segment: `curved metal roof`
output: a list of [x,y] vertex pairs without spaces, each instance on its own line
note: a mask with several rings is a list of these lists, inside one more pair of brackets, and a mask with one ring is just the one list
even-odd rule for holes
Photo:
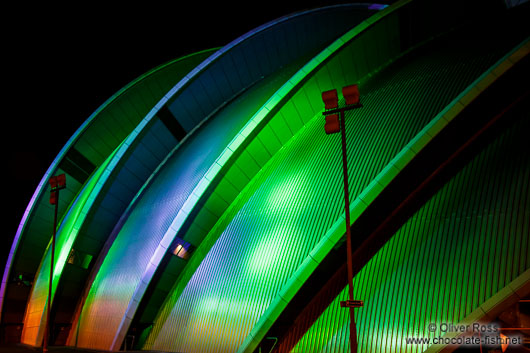
[[3,312],[3,302],[10,277],[20,273],[31,276],[35,274],[45,250],[50,240],[52,208],[49,204],[46,190],[49,178],[56,173],[66,173],[68,179],[67,188],[61,193],[60,206],[61,217],[92,172],[101,164],[123,139],[128,134],[134,129],[143,116],[160,97],[192,68],[209,55],[211,51],[205,51],[174,60],[160,66],[143,75],[122,89],[109,99],[89,117],[70,139],[60,152],[41,180],[28,205],[16,233],[3,276],[0,294],[0,313]]
[[[343,234],[340,157],[331,154],[333,139],[322,133],[321,117],[319,111],[311,115],[297,133],[275,152],[246,185],[249,170],[240,165],[232,180],[227,171],[223,180],[230,180],[232,186],[242,185],[234,199],[211,229],[198,250],[205,257],[194,256],[175,285],[156,321],[147,343],[149,349],[179,351],[253,351],[269,327],[321,260],[340,240]],[[503,52],[486,57],[479,51],[466,53],[454,51],[443,56],[443,47],[418,59],[405,58],[406,64],[397,64],[363,81],[365,108],[348,116],[351,179],[352,221],[360,215],[361,204],[366,208],[383,188],[404,167],[391,161],[402,157],[409,144],[418,152],[417,137],[424,127],[434,120],[454,98],[488,68]],[[197,329],[201,325],[209,326],[208,339]],[[274,134],[267,139],[261,138],[261,143],[277,143]],[[428,88],[434,94],[426,97],[421,94]],[[450,81],[442,80],[445,75],[459,79]],[[399,109],[394,106],[394,98],[400,102]],[[295,105],[299,102],[293,96],[290,101]],[[246,174],[246,178],[234,179],[240,174]],[[399,82],[400,92],[392,89]],[[316,254],[317,243],[323,252]],[[429,102],[418,103],[423,98]]]
[[[526,143],[523,131],[530,127],[528,119],[521,119],[479,154],[415,213],[354,277],[354,297],[364,299],[365,306],[356,310],[359,351],[394,351],[407,345],[407,339],[413,338],[458,337],[456,333],[445,331],[441,324],[470,325],[480,321],[487,322],[499,315],[493,309],[507,301],[513,303],[529,294],[530,289],[524,290],[524,284],[530,280],[529,264],[530,254],[526,239],[528,232],[513,232],[514,228],[521,229],[528,216],[523,207],[512,207],[506,200],[512,200],[515,205],[527,204],[530,199],[528,178],[529,174],[530,154],[520,152]],[[340,351],[349,351],[349,315],[338,303],[347,299],[347,286],[341,291],[296,344],[280,345],[278,352],[305,352],[309,350],[334,349]],[[437,351],[447,345],[416,344],[413,350],[432,352]],[[434,329],[429,329],[429,323],[435,324]],[[495,193],[490,189],[495,184]]]
[[[113,266],[112,273],[136,273],[136,279],[128,284],[136,287],[131,297],[121,296],[126,309],[117,325],[116,335],[110,343],[112,347],[120,345],[146,288],[160,261],[175,236],[175,224],[167,224],[176,210],[187,210],[186,205],[179,204],[196,186],[195,178],[206,172],[209,165],[229,141],[231,131],[238,130],[261,100],[265,99],[282,82],[281,75],[296,70],[311,51],[316,51],[345,29],[349,22],[361,20],[372,12],[367,10],[365,6],[341,6],[316,10],[289,17],[289,21],[279,22],[267,31],[245,39],[206,69],[197,74],[196,80],[186,85],[180,85],[182,93],[170,95],[177,97],[166,102],[168,109],[180,123],[183,116],[192,112],[199,117],[206,114],[207,119],[165,161],[142,190],[141,198],[118,231],[106,257],[100,266]],[[124,250],[131,251],[119,245],[121,240],[128,244],[133,237],[143,236],[138,227],[143,227],[160,234],[151,236],[155,248],[149,249],[144,242],[141,246],[141,253],[148,262],[138,268],[133,268],[122,262],[111,263],[112,259],[121,259]],[[87,300],[79,316],[88,321],[91,316],[84,311],[95,310],[106,303],[97,298],[105,298],[103,286],[112,291],[117,287],[105,285],[97,275],[91,285],[92,293],[98,293],[95,299],[87,292]],[[229,72],[240,72],[241,65],[234,66],[234,62],[244,59],[249,69],[250,76],[235,82]],[[271,52],[277,52],[279,56],[269,58],[267,65],[263,61],[263,55],[253,48],[267,46]],[[182,107],[174,112],[179,103],[202,102],[201,110]],[[156,213],[152,219],[159,225],[155,227],[144,219],[147,211],[142,204]],[[325,29],[318,36],[308,35],[317,28],[307,25],[315,22]],[[168,189],[164,180],[180,180],[179,187]],[[297,57],[292,52],[281,50],[285,46],[293,46],[297,42]],[[230,85],[222,89],[215,83],[223,80],[223,75],[228,75],[224,81]],[[216,101],[221,105],[217,108],[208,107],[207,101]],[[210,93],[202,94],[196,87],[210,87]],[[150,204],[165,204],[164,210],[154,209]],[[219,94],[214,100],[212,90],[217,86]],[[283,41],[270,41],[283,33]],[[236,94],[228,101],[223,101],[227,94]],[[200,238],[189,241],[196,245],[200,244]],[[100,316],[97,320],[109,321],[108,317]],[[299,36],[302,29],[307,32],[305,36]],[[98,344],[105,344],[100,335]],[[78,343],[83,338],[77,336]],[[101,270],[97,273],[110,272]],[[209,141],[206,146],[203,141]]]
[[[252,86],[271,70],[286,66],[286,70],[291,69],[293,60],[302,59],[348,28],[350,21],[367,16],[371,12],[363,5],[340,5],[291,15],[265,25],[238,39],[205,61],[182,79],[144,118],[114,151],[90,180],[97,185],[97,189],[85,188],[72,204],[62,225],[68,224],[68,216],[77,217],[76,207],[84,209],[82,219],[77,218],[76,228],[64,227],[58,235],[65,234],[69,241],[59,242],[63,256],[58,259],[64,263],[56,267],[59,275],[69,253],[74,250],[96,256],[102,248],[106,254],[107,249],[102,246],[104,242],[110,243],[114,242],[112,228],[131,199],[146,179],[178,140],[182,140],[202,119],[208,119],[237,95],[241,94],[241,90]],[[46,266],[48,253],[43,258],[30,299],[26,320],[42,330],[44,323],[42,314],[45,308],[39,290],[46,281]],[[177,102],[198,103],[195,115],[183,116],[183,112],[191,112],[183,107],[176,116],[171,112]],[[29,344],[34,337],[38,343],[43,332],[30,332],[27,324],[22,336]],[[242,72],[246,64],[248,77],[239,75],[239,81],[235,82],[229,72]],[[262,46],[268,46],[267,60],[255,49]],[[175,136],[175,129],[170,129],[174,117],[177,121],[177,132],[184,132],[179,136]],[[87,203],[83,201],[83,193],[90,195]],[[82,221],[86,218],[91,222],[86,224]],[[229,86],[217,86],[227,82]],[[282,35],[282,41],[275,40]],[[167,127],[174,136],[167,133]],[[315,26],[306,26],[310,22]],[[106,239],[110,233],[111,239]],[[42,318],[36,322],[36,317]]]
[[[12,249],[21,264],[31,247],[17,248],[22,239],[33,239],[31,217],[45,218],[50,209],[43,195],[45,180],[62,165],[75,180],[60,207],[65,210],[59,228],[52,309],[72,323],[67,344],[88,348],[118,350],[129,331],[142,328],[141,348],[175,351],[255,351],[269,332],[278,332],[275,324],[286,311],[310,318],[313,326],[292,326],[280,343],[286,351],[308,350],[319,339],[322,322],[333,322],[331,330],[317,345],[323,349],[344,349],[347,340],[343,318],[332,304],[322,312],[297,309],[296,298],[317,296],[305,287],[342,245],[344,223],[338,155],[332,152],[339,136],[327,136],[322,132],[320,92],[356,81],[362,84],[364,109],[347,114],[348,140],[352,222],[383,221],[373,216],[385,193],[400,179],[411,176],[412,166],[421,162],[440,140],[439,136],[451,135],[464,119],[466,107],[492,87],[503,87],[500,78],[529,53],[528,39],[517,47],[522,34],[499,43],[493,50],[487,40],[467,35],[466,19],[474,16],[472,8],[466,7],[456,19],[445,4],[403,0],[384,10],[366,5],[341,5],[291,15],[265,25],[222,48],[184,76],[162,98],[145,106],[135,124],[115,133],[118,137],[106,143],[104,122],[114,119],[112,114],[95,113],[83,127],[54,164],[44,178],[36,194],[42,208],[31,202]],[[40,345],[45,321],[50,254],[44,247],[27,271],[36,274],[27,305],[22,336],[23,343]],[[401,241],[390,240],[358,273],[359,288],[365,288],[367,273],[385,277],[379,267],[387,265],[385,251],[402,253],[411,237],[428,236],[429,223],[422,223],[413,233],[399,232],[392,238],[410,237]],[[363,347],[389,341],[383,333],[371,341],[365,337],[377,329],[361,315]],[[433,212],[450,196],[443,196],[436,205],[427,202],[419,212]],[[506,281],[525,273],[524,255],[516,257],[518,271]],[[13,261],[12,257],[4,273],[3,293]],[[86,268],[74,269],[75,258],[83,258]],[[138,100],[132,92],[129,101],[120,102],[116,108]],[[174,255],[183,248],[190,254],[184,259]],[[411,183],[421,183],[426,176],[420,173]],[[379,208],[383,217],[395,206]],[[523,228],[514,239],[519,244],[525,233]],[[408,323],[400,327],[404,333],[415,325]],[[391,347],[400,337],[393,335]],[[462,42],[452,40],[463,34]]]

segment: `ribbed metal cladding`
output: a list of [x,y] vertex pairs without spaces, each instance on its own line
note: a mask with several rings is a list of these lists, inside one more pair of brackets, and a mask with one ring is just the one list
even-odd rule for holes
[[[189,195],[199,179],[214,161],[211,157],[219,156],[222,149],[227,146],[234,134],[242,128],[241,124],[245,122],[292,74],[302,63],[294,59],[317,53],[326,44],[349,28],[352,24],[360,21],[376,10],[369,10],[366,5],[357,6],[343,5],[325,10],[316,10],[319,19],[310,18],[311,26],[302,25],[293,19],[288,24],[297,28],[295,37],[293,32],[271,40],[277,34],[274,30],[262,35],[259,30],[244,40],[238,40],[239,47],[256,46],[267,48],[263,53],[261,49],[241,60],[242,52],[231,45],[226,47],[231,50],[218,54],[218,61],[206,70],[200,65],[192,74],[201,73],[195,80],[176,85],[166,96],[171,96],[182,88],[178,95],[167,106],[187,131],[192,130],[189,121],[208,121],[179,148],[176,164],[172,155],[142,191],[121,230],[116,230],[117,236],[100,268],[88,295],[80,319],[78,343],[85,347],[115,349],[119,347],[144,291],[168,246],[174,229],[171,219],[181,220],[176,215],[180,209],[188,210],[194,195]],[[256,99],[252,97],[246,102],[231,102],[236,92],[266,75],[260,84],[267,83],[271,87],[261,87],[263,91],[272,90]],[[290,57],[286,51],[276,49],[291,38],[296,44],[295,57]],[[220,119],[217,109],[226,110],[226,102],[238,108]],[[249,81],[237,76],[244,75],[245,68],[254,70],[255,78]],[[280,22],[271,23],[272,30],[280,26]],[[249,98],[248,89],[242,99]],[[312,31],[316,31],[315,35],[304,36]],[[130,255],[130,262],[122,260]],[[197,119],[186,119],[187,114]],[[217,124],[216,129],[206,125]]]
[[[159,314],[145,348],[168,351],[189,352],[235,352],[275,297],[279,295],[284,285],[320,239],[343,212],[341,163],[338,151],[339,135],[327,136],[323,133],[323,120],[319,113],[304,127],[277,153],[240,194],[195,253],[208,252],[187,283],[178,283]],[[452,99],[495,60],[496,55],[484,55],[448,50],[443,46],[437,50],[408,58],[404,64],[397,64],[365,81],[362,113],[356,112],[348,115],[347,122],[351,196],[356,197],[419,130]],[[425,95],[426,90],[433,94]]]
[[366,4],[345,4],[306,11],[279,19],[257,32],[249,39],[241,41],[238,46],[219,57],[217,61],[211,64],[208,71],[200,74],[190,83],[188,88],[170,101],[168,107],[187,132],[221,104],[235,94],[242,88],[247,86],[261,77],[271,75],[282,66],[288,65],[302,57],[311,57],[321,50],[333,40],[377,11],[369,8]]
[[[441,323],[458,323],[530,267],[530,146],[526,136],[530,123],[529,119],[521,119],[480,153],[407,221],[354,278],[354,297],[364,300],[364,307],[356,310],[359,347],[358,352],[423,352],[428,345],[406,344],[407,337],[436,337],[444,335],[439,329]],[[339,301],[347,299],[347,286],[316,321],[291,352],[349,352],[349,312],[340,306]],[[438,328],[435,332],[430,332],[427,326],[434,322]]]
[[[6,316],[2,314],[11,312],[9,321],[19,322],[24,314],[18,312],[19,305],[11,305],[9,298],[9,276],[20,272],[39,276],[38,271],[43,268],[41,262],[45,261],[51,235],[53,212],[53,208],[49,203],[47,190],[49,177],[54,174],[60,174],[64,172],[60,167],[70,149],[74,148],[91,162],[99,167],[119,143],[136,125],[141,118],[166,92],[174,84],[212,52],[205,51],[171,61],[152,70],[130,83],[110,98],[92,114],[70,139],[58,155],[43,177],[28,206],[15,236],[10,257],[5,268],[0,291],[0,312],[3,322],[6,322]],[[67,217],[71,204],[89,181],[81,184],[67,173],[67,188],[61,192],[59,218]],[[4,309],[4,294],[8,298]]]
[[233,135],[278,86],[290,76],[295,68],[284,68],[246,91],[243,95],[220,110],[216,116],[170,154],[143,189],[111,246],[92,284],[79,318],[79,329],[76,343],[81,347],[104,349],[113,349],[121,344],[119,334],[126,331],[138,304],[134,293],[144,291],[147,285],[144,281],[149,281],[162,255],[157,250],[177,213],[197,183],[230,140]]
[[[106,160],[91,177],[72,203],[70,208],[57,231],[56,248],[54,261],[53,288],[52,301],[56,294],[59,281],[63,269],[66,265],[70,251],[78,233],[80,225],[84,221],[90,202],[89,203],[90,196],[97,193],[98,183],[107,166],[113,155]],[[51,261],[51,246],[49,246],[45,253],[34,281],[28,301],[24,318],[24,328],[22,333],[21,342],[26,344],[39,346],[42,342],[47,318],[46,311],[49,304],[48,295]]]

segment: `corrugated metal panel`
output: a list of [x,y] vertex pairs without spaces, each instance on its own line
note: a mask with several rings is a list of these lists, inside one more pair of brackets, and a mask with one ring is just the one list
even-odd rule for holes
[[[501,136],[476,157],[403,225],[399,230],[354,278],[354,297],[364,300],[365,306],[356,311],[359,347],[359,352],[375,351],[382,352],[423,352],[429,345],[406,344],[406,337],[433,337],[443,336],[439,324],[444,323],[458,323],[505,286],[530,267],[530,230],[528,224],[530,217],[530,147],[524,133],[530,126],[529,119],[521,119],[507,132]],[[349,312],[339,306],[339,301],[347,299],[347,288],[344,289],[291,352],[349,352]],[[429,323],[437,324],[437,330],[429,332]]]
[[[282,67],[291,64],[301,57],[311,57],[336,38],[352,27],[377,11],[369,8],[366,4],[344,4],[320,9],[312,10],[293,15],[287,20],[279,20],[272,25],[254,34],[250,40],[243,40],[236,48],[219,57],[210,67],[211,75],[206,72],[200,73],[194,81],[189,83],[187,89],[180,94],[174,97],[168,105],[169,109],[186,131],[189,131],[229,97],[234,95],[243,88],[250,85],[261,77],[270,75]],[[296,47],[295,56],[289,51],[281,51],[280,47]],[[278,38],[277,32],[288,34]],[[295,34],[294,28],[302,29]]]
[[[321,90],[330,88],[331,81],[338,86],[357,81],[360,77],[351,77],[351,71],[355,72],[360,60],[365,60],[364,55],[378,63],[377,66],[395,59],[401,53],[387,50],[378,54],[366,51],[352,59],[352,47],[357,42],[348,43],[354,33],[362,32],[359,27],[364,28],[368,26],[365,21],[338,39],[302,68],[271,97],[234,140],[236,147],[228,146],[205,179],[208,183],[216,177],[216,173],[238,174],[241,169],[250,180],[285,143],[308,121],[322,108],[319,106]],[[364,35],[386,47],[395,48],[389,41],[393,40],[398,29],[395,14],[391,13],[381,21],[387,32],[385,37],[377,30],[375,36],[369,28]],[[230,204],[246,184],[223,178],[210,197]],[[203,238],[209,229],[198,222],[203,212],[219,215],[226,209],[211,207],[220,205],[206,201],[204,208],[198,210],[197,220],[193,220],[188,233],[197,238]],[[232,162],[229,157],[236,151],[241,152],[241,157]],[[326,61],[324,66],[319,64]],[[379,13],[371,17],[378,17]],[[322,86],[323,82],[329,86]],[[344,56],[347,60],[343,61]]]
[[276,75],[264,80],[218,112],[216,116],[193,135],[170,156],[166,160],[144,189],[116,237],[92,284],[80,317],[80,325],[77,343],[80,347],[107,349],[120,340],[116,335],[126,332],[127,326],[132,317],[126,317],[126,313],[133,315],[138,304],[132,297],[142,294],[151,278],[168,245],[161,249],[159,245],[166,233],[170,231],[171,223],[189,195],[215,158],[229,142],[234,131],[238,131],[248,118],[292,72],[293,68],[289,70],[279,71]]
[[[184,110],[188,109],[189,111],[189,104],[191,104],[196,101],[198,97],[197,96],[192,94],[193,98],[193,99],[189,98],[186,102],[188,106],[188,108],[186,108],[183,104],[182,106]],[[334,24],[335,27],[332,32],[335,33],[337,32],[337,28],[339,28],[339,23],[342,23],[343,27],[345,24],[346,26],[348,21],[344,22],[338,21]],[[223,134],[218,131],[217,130],[217,134],[211,138],[209,138],[210,143],[212,143],[213,139],[221,137],[222,138],[224,138]],[[350,14],[346,14],[349,10],[345,12],[343,8],[340,12],[339,10],[340,16],[338,16],[342,19],[344,18],[341,16],[351,17]],[[137,292],[134,293],[135,299],[138,295],[140,298],[145,288],[141,288],[139,287]],[[360,17],[368,15],[371,11],[366,11],[365,6],[360,7],[364,10],[360,12]],[[131,316],[120,323],[120,326],[126,328],[127,324],[127,320],[131,320]],[[131,306],[127,309],[127,313],[132,313],[126,315],[131,315],[134,313],[135,307]],[[119,343],[121,339],[122,338],[118,337],[113,341],[116,341],[112,344],[119,344]],[[195,85],[200,84],[199,80],[198,80],[191,82],[190,85]],[[240,111],[234,116],[239,115],[241,116],[246,115],[241,112],[241,109],[237,109]],[[147,277],[143,276],[146,278],[151,276],[151,270],[145,273]],[[311,41],[311,43],[307,43],[310,47],[315,45],[314,41]],[[188,179],[189,182],[193,179],[188,175],[188,177],[181,180]],[[156,262],[160,260],[160,256],[156,256],[155,262]],[[245,106],[250,105],[251,105],[251,102],[245,102]],[[186,90],[186,92],[193,93],[192,90]],[[282,71],[283,72],[287,72],[286,68],[285,67]],[[277,77],[271,76],[273,77],[275,81],[279,78]],[[168,214],[170,214],[173,212],[170,210],[168,210]],[[164,251],[161,249],[157,249],[157,252],[162,251]],[[201,239],[193,239],[193,241],[198,241]],[[256,107],[260,106],[260,104],[255,104]],[[191,154],[188,158],[193,158]],[[184,153],[186,152],[179,151],[179,153]],[[322,12],[324,13],[328,10],[324,10]],[[354,15],[356,14],[356,11],[353,11]],[[178,98],[177,100],[177,101],[173,103],[178,103]],[[194,140],[193,136],[190,140]],[[346,6],[346,8],[351,8],[348,6]],[[224,59],[227,56],[223,56]],[[195,93],[197,93],[197,90],[195,90]],[[183,147],[184,150],[187,147]],[[196,159],[199,159],[198,155]],[[335,11],[336,10],[332,10],[331,12]],[[181,194],[185,195],[186,193]],[[275,85],[278,83],[274,83]],[[138,300],[140,299],[136,299],[134,300]],[[217,75],[220,77],[222,76]],[[145,281],[144,284],[146,285]],[[352,7],[355,8],[355,6]],[[278,62],[277,65],[279,65]],[[282,82],[281,79],[280,82]],[[241,108],[241,106],[238,107]],[[317,10],[320,11],[322,10]],[[328,15],[330,14],[325,14]],[[280,65],[281,67],[281,62]],[[211,65],[214,66],[216,65]],[[252,103],[253,104],[256,102]]]
[[110,104],[100,111],[97,118],[91,123],[91,128],[83,131],[77,142],[86,148],[86,155],[94,164],[99,165],[137,125],[168,90],[194,67],[212,53],[212,50],[201,53],[197,53],[187,58],[180,59],[164,65],[162,70],[154,71],[148,76],[135,83],[133,88],[115,96]]
[[[112,125],[111,130],[118,136],[125,137],[133,128],[129,120],[138,122],[142,117],[138,117],[143,112],[132,109],[127,99],[128,95],[141,96],[145,95],[152,96],[145,91],[151,89],[150,83],[159,80],[164,77],[163,81],[167,86],[162,86],[158,99],[179,79],[208,55],[210,51],[206,51],[178,59],[154,69],[132,82],[110,98],[95,112],[91,115],[71,138],[56,158],[41,181],[30,202],[20,224],[12,246],[11,254],[4,272],[0,297],[0,310],[3,310],[3,301],[10,272],[21,270],[30,274],[35,274],[38,269],[39,261],[45,252],[49,239],[49,231],[51,227],[52,212],[48,200],[48,196],[45,192],[48,178],[55,173],[59,173],[60,164],[71,147],[76,149],[93,163],[99,166],[121,141],[111,138],[112,144],[102,143],[94,145],[94,141],[102,141],[100,135],[107,136],[109,129],[108,123]],[[63,191],[62,199],[70,203],[83,186],[74,179],[68,176],[67,189]],[[119,115],[118,123],[113,123],[115,114]],[[144,114],[152,107],[143,107]],[[42,227],[47,229],[45,233],[39,231]],[[67,207],[62,207],[61,211],[67,211]],[[122,128],[122,122],[127,128]],[[126,106],[125,110],[119,107]],[[131,118],[126,114],[132,114]]]
[[[57,231],[56,242],[56,254],[53,269],[53,279],[52,296],[55,296],[60,277],[63,269],[67,262],[71,247],[77,236],[78,231],[86,216],[87,210],[90,205],[90,199],[93,193],[97,193],[99,189],[97,183],[104,172],[113,155],[111,154],[106,162],[101,165],[75,199],[62,220]],[[31,292],[26,309],[26,313],[24,319],[24,327],[21,340],[23,343],[31,345],[40,345],[42,341],[46,322],[46,310],[48,303],[48,289],[50,276],[51,260],[51,242],[47,248],[40,265]]]
[[[339,135],[327,136],[322,132],[322,117],[318,113],[284,146],[270,160],[238,196],[195,253],[196,265],[188,268],[189,277],[182,276],[160,314],[145,348],[188,352],[213,352],[236,351],[275,297],[281,294],[282,288],[319,240],[341,215],[343,208],[342,200],[341,167],[338,151]],[[417,132],[431,120],[444,106],[470,83],[471,77],[463,78],[461,73],[472,70],[474,78],[490,66],[496,56],[452,50],[442,46],[436,50],[409,58],[366,80],[363,102],[365,106],[362,110],[348,115],[348,143],[352,197],[356,197]],[[434,101],[424,102],[423,95],[426,90],[433,93]],[[456,78],[448,83],[440,79],[442,74]],[[466,65],[453,65],[459,61]],[[400,90],[394,89],[398,83]],[[396,112],[396,102],[400,103]]]

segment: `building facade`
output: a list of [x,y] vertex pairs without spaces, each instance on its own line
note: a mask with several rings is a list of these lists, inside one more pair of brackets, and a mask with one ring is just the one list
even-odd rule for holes
[[[344,352],[349,351],[349,315],[339,302],[347,297],[344,203],[339,135],[325,135],[321,92],[359,82],[363,108],[345,114],[351,206],[350,213],[354,247],[354,295],[365,302],[356,312],[359,352],[420,352],[458,349],[445,344],[413,343],[408,338],[458,337],[460,333],[441,331],[441,323],[499,322],[506,327],[521,327],[529,312],[522,302],[530,294],[530,195],[529,92],[524,78],[529,77],[528,4],[512,7],[497,1],[476,6],[470,3],[403,0],[388,6],[373,4],[338,5],[301,12],[267,23],[219,49],[200,52],[170,62],[142,76],[113,96],[82,125],[50,166],[22,219],[4,272],[0,295],[4,336],[32,346],[42,345],[48,304],[52,312],[51,344],[112,351],[132,348],[173,352]],[[53,208],[48,202],[48,178],[65,172],[68,186],[60,195],[52,297],[48,298]]]

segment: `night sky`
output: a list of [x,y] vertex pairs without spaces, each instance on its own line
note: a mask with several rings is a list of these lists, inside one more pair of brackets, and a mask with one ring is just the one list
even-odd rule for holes
[[241,6],[220,2],[208,4],[193,0],[183,11],[165,4],[150,3],[135,7],[99,6],[66,8],[55,5],[16,5],[4,11],[4,18],[11,20],[2,29],[2,47],[4,66],[3,81],[8,93],[3,95],[3,150],[7,158],[4,188],[8,190],[3,199],[6,208],[2,239],[2,274],[6,257],[22,215],[41,178],[62,147],[77,129],[95,110],[118,90],[145,72],[172,59],[204,49],[222,46],[260,25],[287,14],[332,3],[312,0],[299,5],[284,3],[280,6],[269,3],[251,1]]

